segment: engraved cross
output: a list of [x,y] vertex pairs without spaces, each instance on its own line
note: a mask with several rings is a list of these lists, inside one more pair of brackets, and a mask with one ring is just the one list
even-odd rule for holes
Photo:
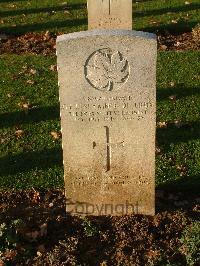
[[[109,12],[109,15],[111,14],[111,0],[108,0],[108,12]],[[102,4],[105,0],[102,0]],[[107,1],[107,0],[106,0]]]
[[109,16],[111,13],[111,0],[109,0]]
[[[105,130],[106,140],[106,144],[102,144],[105,145],[106,145],[106,172],[110,171],[111,169],[111,162],[112,148],[113,146],[118,147],[124,147],[124,141],[117,143],[111,143],[110,140],[110,130],[108,126],[104,126]],[[93,149],[98,146],[102,146],[103,145],[99,145],[95,142],[93,142]]]

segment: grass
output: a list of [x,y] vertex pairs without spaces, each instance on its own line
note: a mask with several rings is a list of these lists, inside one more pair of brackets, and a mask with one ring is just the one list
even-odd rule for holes
[[[58,132],[60,128],[58,90],[56,72],[50,71],[50,66],[56,64],[55,56],[7,55],[0,55],[0,78],[1,82],[0,115],[0,187],[5,188],[36,188],[63,187],[63,174],[61,140],[52,137],[51,132]],[[163,52],[159,54],[158,62],[157,87],[157,120],[168,125],[157,129],[157,142],[161,152],[157,155],[156,170],[156,182],[158,187],[180,188],[194,191],[199,189],[200,155],[200,95],[199,88],[200,52],[190,52],[181,53],[171,52]],[[29,32],[51,31],[56,33],[78,31],[87,29],[87,16],[86,1],[80,0],[73,0],[65,2],[60,0],[28,1],[16,1],[0,0],[0,33],[13,34],[18,35]],[[168,31],[178,33],[192,29],[200,19],[200,5],[198,0],[187,1],[181,0],[149,0],[144,1],[133,1],[133,29],[154,32],[163,32]],[[31,107],[28,112],[24,106]]]
[[[54,139],[51,135],[51,131],[60,131],[59,106],[57,80],[57,73],[50,70],[51,65],[56,64],[56,56],[10,55],[2,55],[0,58],[0,77],[1,83],[0,114],[0,188],[36,188],[63,187],[63,173],[61,143],[61,139]],[[200,84],[200,78],[198,74],[200,69],[200,52],[191,52],[182,53],[170,52],[159,52],[157,78],[157,120],[160,122],[167,122],[167,127],[158,128],[157,133],[157,141],[161,151],[157,156],[156,169],[156,182],[158,187],[166,187],[185,190],[198,191],[200,187],[199,173],[200,168],[200,93],[198,89]],[[23,109],[23,104],[29,104],[31,107],[28,113]],[[23,134],[19,136],[15,134],[17,130],[23,130]],[[176,96],[176,101],[169,100],[170,96]],[[176,121],[182,126],[179,128],[173,123]],[[30,79],[35,84],[30,84]]]
[[[51,131],[57,131],[60,129],[59,118],[59,108],[58,97],[57,78],[56,74],[50,70],[51,64],[55,63],[55,57],[29,56],[14,56],[2,56],[0,65],[2,85],[1,88],[1,131],[0,136],[3,143],[1,146],[1,182],[0,180],[1,187],[14,187],[18,188],[31,187],[38,187],[58,186],[63,183],[62,179],[63,173],[60,140],[54,140],[51,135]],[[32,107],[28,114],[19,106],[29,103]],[[15,132],[20,129],[24,131],[23,136],[17,138]],[[34,80],[35,85],[27,84],[27,80]],[[30,74],[31,68],[38,72],[34,75]]]
[[[47,0],[39,1],[35,0],[29,1],[14,1],[0,0],[0,32],[8,34],[23,34],[27,32],[49,31],[54,32],[69,32],[87,30],[87,17],[86,0],[71,0],[67,1],[59,0]],[[133,28],[137,30],[141,30],[153,32],[158,32],[156,31],[164,32],[168,30],[171,32],[177,33],[189,31],[197,24],[200,19],[200,11],[199,13],[200,5],[199,0],[186,1],[184,0],[154,0],[150,1],[146,0],[147,1],[133,1]],[[189,4],[185,4],[185,2],[189,2]]]

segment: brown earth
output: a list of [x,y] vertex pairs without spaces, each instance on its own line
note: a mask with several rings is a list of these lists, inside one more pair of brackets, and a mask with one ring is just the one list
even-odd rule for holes
[[200,198],[193,194],[173,193],[161,191],[157,191],[157,197],[156,201],[157,209],[157,214],[153,217],[139,215],[135,216],[113,217],[92,217],[83,219],[66,214],[65,209],[65,199],[62,190],[52,190],[45,192],[33,190],[27,191],[0,191],[0,225],[5,222],[8,226],[13,221],[20,218],[24,223],[17,230],[18,241],[16,246],[0,255],[0,265],[52,265],[56,266],[65,265],[132,265],[138,266],[147,265],[167,265],[163,262],[178,263],[182,266],[187,265],[180,241],[181,234],[185,227],[193,221],[198,219],[200,210]]
[[[5,36],[0,42],[0,54],[8,53],[23,54],[27,53],[32,54],[45,54],[43,55],[55,54],[56,36],[47,31],[45,34],[39,33],[28,33],[24,35],[18,37],[12,36],[9,37]],[[158,35],[158,46],[159,50],[171,50],[175,51],[196,50],[200,50],[200,39],[194,38],[194,34],[191,32],[187,32],[179,35],[174,35],[167,33],[162,35]]]

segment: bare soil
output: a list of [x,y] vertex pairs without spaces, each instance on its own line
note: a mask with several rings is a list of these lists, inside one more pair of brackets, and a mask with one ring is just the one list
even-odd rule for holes
[[[16,37],[17,36],[9,36],[5,37],[0,40],[0,54],[8,53],[23,54],[29,53],[30,54],[41,54],[46,55],[55,54],[56,44],[56,36],[47,31],[46,33],[28,33],[24,35]],[[178,35],[174,35],[167,33],[162,35],[158,35],[158,49],[161,50],[186,51],[185,50],[200,50],[200,42],[194,38],[192,32],[187,32]]]
[[24,225],[17,232],[19,239],[15,248],[4,254],[4,260],[1,265],[90,265],[134,265],[138,266],[147,265],[165,265],[164,262],[178,263],[182,266],[187,265],[185,257],[181,249],[180,237],[185,227],[195,220],[199,220],[200,204],[199,206],[200,198],[196,195],[188,193],[170,193],[162,190],[157,191],[157,197],[156,201],[157,209],[157,214],[153,217],[138,215],[119,217],[90,217],[85,219],[68,215],[65,211],[65,198],[62,190],[51,190],[44,192],[33,190],[27,191],[5,191],[0,192],[0,224],[4,223],[9,224],[12,220],[21,219]]

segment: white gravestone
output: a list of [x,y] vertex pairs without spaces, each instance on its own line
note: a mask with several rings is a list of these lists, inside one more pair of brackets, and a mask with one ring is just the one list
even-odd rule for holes
[[131,30],[132,28],[132,0],[89,0],[87,1],[88,7],[88,27],[90,30],[93,29],[124,29]]
[[57,51],[60,94],[61,118],[66,197],[68,200],[67,211],[76,215],[111,215],[138,214],[155,215],[155,138],[156,104],[156,68],[157,44],[155,35],[147,33],[124,30],[95,30],[64,35],[57,37]]

